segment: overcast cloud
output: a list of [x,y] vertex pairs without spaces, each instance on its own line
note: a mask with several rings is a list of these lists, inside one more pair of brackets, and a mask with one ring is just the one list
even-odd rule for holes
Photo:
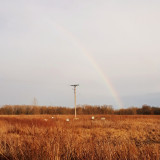
[[[95,69],[95,65],[98,66],[105,76],[110,79],[117,93],[123,102],[125,108],[134,105],[139,106],[146,104],[160,106],[160,66],[159,62],[160,58],[160,1],[156,0],[137,0],[133,1],[127,0],[120,1],[102,0],[75,1],[71,0],[66,1],[50,0],[41,1],[43,0],[28,1],[24,0],[6,1],[0,0],[0,96],[0,104],[32,104],[33,97],[36,97],[39,105],[46,105],[73,106],[73,89],[68,85],[76,83],[81,84],[77,89],[77,104],[110,104],[118,109],[118,105],[99,72]],[[95,60],[95,64],[90,61],[83,49]]]

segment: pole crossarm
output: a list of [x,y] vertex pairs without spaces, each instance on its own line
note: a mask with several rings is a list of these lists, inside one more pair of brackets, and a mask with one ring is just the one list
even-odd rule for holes
[[78,84],[74,84],[76,85],[71,85],[69,86],[73,86],[76,87],[80,85]]

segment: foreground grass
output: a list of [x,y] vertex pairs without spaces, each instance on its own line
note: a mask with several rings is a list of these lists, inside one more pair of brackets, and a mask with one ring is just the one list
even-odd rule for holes
[[[86,159],[95,160],[111,159],[136,160],[160,160],[160,116],[119,116],[113,115],[103,116],[106,120],[101,120],[102,115],[95,116],[95,120],[91,120],[91,116],[79,116],[79,120],[74,120],[72,116],[54,116],[54,118],[48,115],[38,116],[28,116],[23,115],[19,116],[0,116],[0,159],[2,160],[6,159],[13,160],[11,159],[32,160],[46,160],[71,159],[88,160]],[[66,118],[70,118],[70,122],[66,122]]]

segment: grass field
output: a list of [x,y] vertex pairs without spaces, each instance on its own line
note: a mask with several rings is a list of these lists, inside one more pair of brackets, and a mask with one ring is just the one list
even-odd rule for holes
[[[35,115],[33,116],[21,115],[19,116],[0,116],[0,159],[2,160],[6,159],[13,160],[11,159],[20,160],[57,160],[62,159],[77,160],[104,160],[102,159],[111,160],[113,159],[118,160],[160,160],[160,116],[144,116],[140,115],[130,116],[106,115],[106,116],[97,115],[94,120],[91,120],[91,116],[80,116],[75,121],[73,116],[53,116],[54,118],[50,115]],[[65,121],[69,117],[69,122]],[[105,120],[100,119],[104,116]]]

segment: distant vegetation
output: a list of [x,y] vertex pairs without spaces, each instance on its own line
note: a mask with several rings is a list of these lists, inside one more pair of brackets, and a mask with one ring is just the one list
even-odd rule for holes
[[[160,115],[160,108],[158,107],[152,107],[148,105],[143,105],[141,108],[133,107],[125,109],[119,109],[117,110],[113,109],[113,107],[109,105],[95,106],[88,105],[84,105],[82,106],[77,106],[77,114],[80,115],[92,115],[107,114],[126,115]],[[64,107],[46,106],[28,105],[5,105],[0,108],[0,115],[19,115],[23,114],[28,115],[50,114],[57,115],[73,115],[74,113],[74,108]]]

